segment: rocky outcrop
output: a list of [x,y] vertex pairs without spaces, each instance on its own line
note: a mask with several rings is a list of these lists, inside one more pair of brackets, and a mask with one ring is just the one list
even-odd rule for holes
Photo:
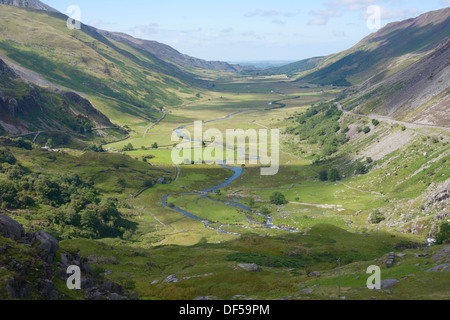
[[238,267],[246,271],[251,272],[258,272],[262,271],[260,267],[258,265],[254,264],[238,264]]
[[40,254],[44,261],[45,261],[50,264],[53,263],[54,258],[59,245],[57,240],[52,236],[46,232],[44,231],[40,231],[35,234],[36,240],[40,242],[41,243],[38,247],[38,248],[41,252]]
[[58,12],[57,10],[45,4],[38,0],[0,0],[0,4],[10,5],[12,6],[32,9],[45,11],[52,12]]
[[[35,233],[31,232],[25,234],[24,228],[10,216],[0,215],[0,236],[14,240],[17,246],[21,245],[20,250],[20,255],[16,256],[17,250],[13,244],[7,244],[0,247],[0,268],[12,275],[0,284],[0,294],[3,289],[11,299],[30,299],[57,300],[61,298],[68,298],[63,293],[59,292],[54,282],[56,277],[64,281],[68,280],[67,267],[72,266],[79,266],[81,271],[81,293],[86,299],[97,300],[120,300],[137,299],[136,295],[127,291],[123,286],[106,279],[100,275],[95,276],[87,258],[82,257],[80,253],[60,252],[60,262],[57,258],[59,243],[52,235],[42,230]],[[112,257],[108,261],[119,263],[116,258]]]
[[0,215],[0,235],[2,235],[7,238],[14,240],[18,239],[24,236],[24,230],[22,226],[17,222],[8,216],[4,215]]

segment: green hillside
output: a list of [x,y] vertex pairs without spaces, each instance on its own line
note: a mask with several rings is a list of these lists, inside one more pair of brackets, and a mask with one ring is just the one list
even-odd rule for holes
[[[449,35],[450,21],[450,8],[440,10],[427,13],[422,15],[417,18],[389,24],[379,31],[367,37],[351,49],[327,58],[316,70],[305,76],[300,78],[300,80],[316,84],[348,86],[359,84],[379,73],[385,71],[387,67],[408,55],[415,54],[422,54],[434,48]],[[410,56],[411,63],[414,61]],[[408,65],[406,60],[405,64]]]

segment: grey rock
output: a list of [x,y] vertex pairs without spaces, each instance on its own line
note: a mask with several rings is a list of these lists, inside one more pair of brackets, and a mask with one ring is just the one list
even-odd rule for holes
[[313,289],[304,289],[298,292],[301,294],[311,294],[313,291]]
[[429,269],[424,272],[450,272],[450,263],[445,263],[447,264],[442,264]]
[[395,285],[400,282],[399,280],[395,279],[388,279],[384,280],[381,280],[381,288],[384,289],[390,288],[394,286]]
[[23,280],[22,279],[10,278],[5,281],[6,285],[6,290],[11,298],[14,299],[30,299],[31,297],[31,289],[30,285]]
[[22,226],[16,221],[10,217],[5,215],[0,215],[0,232],[4,237],[9,238],[13,240],[19,239],[24,236],[24,230]]
[[39,250],[41,250],[41,256],[43,260],[49,263],[53,263],[54,257],[59,245],[58,241],[52,236],[48,233],[44,231],[41,230],[36,233],[36,239],[41,243],[38,247]]
[[157,280],[154,281],[150,284],[155,285],[159,283],[159,281]]
[[72,264],[73,258],[70,254],[64,253],[62,253],[61,256],[61,262],[63,266],[67,268],[69,266]]
[[238,267],[246,271],[251,272],[258,272],[262,271],[260,267],[256,264],[238,264]]
[[317,271],[314,271],[310,273],[309,276],[312,277],[320,277],[321,275],[321,273]]
[[167,277],[163,282],[164,283],[176,283],[180,280],[174,275],[171,275]]
[[202,297],[198,297],[193,300],[197,301],[204,301],[217,300],[217,297],[215,296],[206,296]]

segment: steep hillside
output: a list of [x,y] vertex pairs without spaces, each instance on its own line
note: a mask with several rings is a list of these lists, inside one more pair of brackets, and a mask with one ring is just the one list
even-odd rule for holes
[[154,41],[138,39],[123,33],[117,33],[99,30],[97,31],[106,37],[106,38],[123,43],[135,48],[143,50],[152,54],[164,61],[178,65],[181,67],[206,69],[210,70],[228,72],[237,72],[251,68],[246,68],[241,66],[219,61],[208,61],[192,57],[182,53],[167,45]]
[[93,107],[89,101],[72,92],[52,91],[27,83],[20,78],[4,61],[0,59],[0,124],[4,132],[13,135],[21,135],[33,132],[42,131],[62,131],[66,132],[79,131],[83,127],[83,132],[96,128],[115,127],[107,117]]
[[349,97],[343,100],[344,107],[349,110],[353,109],[356,112],[368,113],[372,112],[405,121],[449,127],[450,117],[448,110],[450,103],[450,37],[445,40],[433,51],[418,61],[398,72],[386,77],[390,70],[385,71],[370,79],[360,86],[346,92]]
[[0,4],[11,5],[16,7],[40,10],[51,12],[58,12],[57,10],[45,4],[38,0],[0,0]]
[[0,27],[2,31],[0,35],[0,55],[12,61],[24,69],[39,75],[47,82],[87,95],[96,108],[115,120],[123,120],[129,122],[139,122],[143,120],[153,120],[155,111],[166,106],[180,105],[186,99],[194,99],[198,91],[191,86],[203,84],[174,65],[161,60],[149,52],[106,38],[91,27],[82,24],[81,30],[69,30],[66,25],[67,17],[63,14],[38,10],[24,9],[6,5],[0,5]]
[[450,33],[450,8],[426,13],[416,18],[389,24],[377,32],[367,37],[351,49],[329,57],[325,61],[309,74],[301,78],[302,81],[318,84],[347,86],[360,84],[372,77],[386,78],[390,74],[385,72],[388,68],[392,72],[398,71],[416,61],[421,57],[438,46]]

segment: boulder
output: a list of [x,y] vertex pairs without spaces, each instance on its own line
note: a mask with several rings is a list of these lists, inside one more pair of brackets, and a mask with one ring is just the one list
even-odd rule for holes
[[260,267],[256,264],[252,263],[254,264],[238,264],[238,267],[246,271],[251,272],[258,272],[262,271]]
[[39,250],[41,250],[41,258],[48,263],[53,263],[54,257],[59,245],[58,241],[52,236],[48,233],[44,231],[41,230],[36,233],[36,239],[41,243],[38,247]]
[[15,278],[10,278],[5,281],[6,285],[6,290],[11,298],[14,299],[30,299],[31,297],[31,288],[29,284],[24,280]]
[[309,276],[312,277],[320,277],[321,275],[321,273],[317,271],[314,271],[310,273]]
[[384,280],[381,280],[381,288],[384,289],[390,288],[394,286],[395,285],[400,282],[399,280],[395,279],[388,279]]
[[301,294],[311,294],[313,291],[313,289],[304,289],[298,292]]
[[442,264],[429,269],[424,272],[450,272],[450,263],[445,263],[447,264]]
[[163,282],[164,283],[176,283],[180,280],[174,275],[171,275],[167,277]]
[[24,236],[24,230],[22,226],[17,222],[10,217],[5,215],[0,215],[0,234],[7,238],[14,240],[21,238]]

